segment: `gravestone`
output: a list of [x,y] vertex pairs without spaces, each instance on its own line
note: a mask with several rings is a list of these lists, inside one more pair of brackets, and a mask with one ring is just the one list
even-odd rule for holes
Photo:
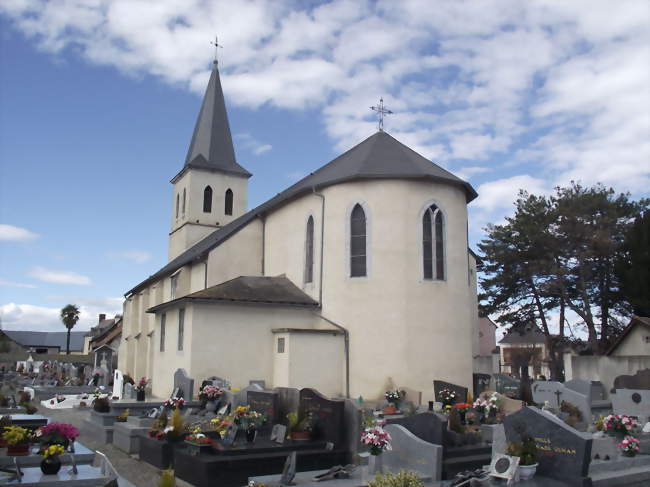
[[113,389],[111,398],[116,398],[119,400],[121,400],[123,396],[123,391],[124,381],[122,372],[117,368],[114,373],[113,382]]
[[605,394],[605,389],[601,381],[591,381],[591,397],[592,403],[595,401],[603,401],[606,399]]
[[592,400],[592,382],[580,379],[574,379],[564,382],[564,387],[579,393],[583,395],[587,398],[588,403],[591,404]]
[[491,379],[491,375],[487,374],[475,373],[473,375],[473,395],[476,399],[483,392],[489,389]]
[[579,432],[567,425],[556,417],[548,413],[533,407],[525,407],[519,411],[505,417],[504,422],[507,443],[520,442],[524,436],[531,436],[536,443],[538,460],[537,475],[546,476],[565,481],[571,485],[588,487],[592,481],[588,478],[589,466],[591,460],[592,438],[591,434]]
[[642,425],[650,420],[650,390],[617,389],[615,394],[612,394],[612,405],[614,414],[625,414],[637,417]]
[[298,411],[300,400],[300,392],[297,388],[278,387],[273,390],[278,393],[278,410],[279,422],[283,424],[287,424],[287,413]]
[[491,380],[489,389],[514,399],[521,399],[520,395],[521,381],[518,379],[505,374],[493,374]]
[[408,387],[400,387],[399,390],[405,394],[404,401],[412,403],[416,408],[422,404],[422,398],[423,394],[422,391],[415,390]]
[[227,388],[225,387],[227,382],[226,380],[216,376],[212,376],[205,380],[201,383],[201,388],[205,387],[207,385],[212,385],[223,389]]
[[451,390],[457,393],[458,397],[455,399],[454,403],[460,403],[467,402],[468,390],[466,387],[461,386],[451,383],[445,381],[435,380],[433,381],[435,398],[437,402],[443,402],[441,399],[440,392],[445,389]]
[[279,420],[278,413],[278,396],[276,392],[268,391],[263,391],[249,390],[247,393],[247,403],[251,410],[266,415],[267,420],[270,424],[274,424]]
[[249,396],[248,393],[251,391],[264,391],[259,385],[250,385],[234,393],[233,400],[233,408],[243,405],[247,405]]
[[424,441],[431,444],[442,445],[443,441],[444,431],[447,426],[447,420],[436,413],[428,412],[398,418],[392,418],[387,420],[387,424],[394,424],[402,426],[414,435]]
[[312,433],[312,439],[329,442],[333,443],[335,447],[340,447],[343,437],[343,422],[344,400],[330,400],[315,390],[310,388],[303,388],[300,392],[300,410],[303,414],[312,413],[314,422],[314,427]]
[[137,399],[137,391],[135,387],[131,384],[127,382],[124,386],[124,398],[125,398],[129,400],[133,400]]
[[187,401],[191,401],[193,394],[194,380],[188,376],[186,371],[182,368],[178,368],[174,374],[174,385],[173,387],[174,391],[178,390],[176,397],[182,398]]
[[492,445],[492,456],[499,454],[506,454],[507,447],[507,443],[506,438],[505,429],[503,424],[497,424],[493,425],[489,425],[492,431],[492,435],[491,439]]
[[249,383],[249,385],[256,385],[260,387],[263,391],[266,387],[266,383],[265,380],[250,380]]
[[578,408],[582,415],[582,419],[581,423],[590,424],[592,419],[591,408],[591,404],[586,396],[575,391],[567,388],[561,383],[552,381],[535,381],[532,386],[533,400],[539,404],[544,404],[547,400],[551,407],[559,411],[563,400],[570,403]]
[[403,426],[396,424],[390,424],[385,427],[385,431],[389,433],[392,437],[391,444],[392,450],[383,453],[383,464],[384,468],[393,473],[397,473],[403,469],[416,472],[423,478],[438,482],[441,478],[442,468],[442,454],[443,446],[429,443],[419,438]]
[[617,376],[614,380],[613,388],[611,392],[616,393],[614,392],[618,389],[650,390],[650,368],[637,371],[635,375],[623,375]]

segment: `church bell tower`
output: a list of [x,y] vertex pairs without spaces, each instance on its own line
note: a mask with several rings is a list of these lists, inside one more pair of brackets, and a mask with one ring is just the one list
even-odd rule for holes
[[181,170],[171,181],[173,185],[173,195],[171,225],[168,256],[169,262],[217,229],[245,213],[247,209],[248,180],[252,175],[236,162],[235,154],[226,109],[217,63],[215,59],[211,74],[191,140],[184,166]]

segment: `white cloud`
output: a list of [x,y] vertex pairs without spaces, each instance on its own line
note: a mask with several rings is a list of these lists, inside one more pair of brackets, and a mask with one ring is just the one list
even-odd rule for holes
[[3,280],[0,280],[0,286],[14,287],[21,288],[31,288],[29,289],[37,288],[37,286],[30,284],[24,283],[20,283]]
[[[151,75],[201,94],[205,88],[212,51],[209,42],[217,31],[224,48],[220,50],[220,71],[229,103],[255,108],[265,105],[294,110],[321,109],[326,131],[339,151],[348,148],[373,132],[376,123],[369,109],[382,94],[395,114],[386,121],[387,130],[426,156],[452,166],[468,165],[467,160],[525,163],[538,169],[553,183],[565,184],[571,179],[615,185],[618,190],[646,191],[650,183],[650,89],[650,34],[647,1],[619,1],[614,9],[609,1],[488,0],[483,2],[412,0],[338,0],[322,3],[269,0],[216,2],[168,0],[153,3],[143,0],[59,0],[15,0],[2,2],[0,9],[40,49],[59,55],[65,51],[96,64],[112,66],[131,76]],[[271,149],[265,144],[247,145],[245,136],[240,142],[256,155]],[[494,198],[489,192],[486,207],[492,207]]]
[[29,274],[30,276],[45,282],[64,284],[83,285],[91,285],[91,280],[89,277],[68,271],[47,269],[47,268],[36,266],[31,269]]
[[0,241],[28,241],[36,239],[41,236],[24,228],[11,225],[7,224],[0,224]]
[[486,167],[478,166],[470,166],[466,167],[462,167],[458,170],[452,172],[458,177],[466,180],[477,174],[481,174],[490,171],[490,168]]
[[61,307],[48,307],[25,304],[8,303],[0,306],[0,322],[3,329],[41,331],[66,331],[60,319],[60,309],[68,303],[78,304],[80,310],[80,319],[74,329],[76,331],[87,330],[96,324],[98,319],[98,314],[103,313],[110,317],[122,313],[122,298],[81,298],[70,297],[61,300]]
[[130,261],[135,263],[140,264],[144,263],[150,260],[152,256],[149,252],[140,250],[125,250],[127,251],[114,252],[110,252],[107,254],[110,258]]
[[239,145],[243,147],[247,150],[251,152],[255,155],[260,155],[269,151],[273,148],[271,144],[263,143],[258,140],[248,133],[240,133],[235,135],[235,138]]
[[480,209],[491,212],[512,207],[515,200],[520,189],[527,191],[533,194],[539,194],[546,193],[548,189],[544,180],[527,175],[518,175],[512,177],[491,181],[480,185],[477,190],[481,197],[476,200],[475,206]]

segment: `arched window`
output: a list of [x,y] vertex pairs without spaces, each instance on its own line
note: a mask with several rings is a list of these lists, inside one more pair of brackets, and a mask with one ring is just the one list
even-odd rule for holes
[[186,208],[186,189],[183,189],[182,208],[182,215],[185,216]]
[[360,204],[356,204],[352,211],[350,221],[350,277],[363,277],[367,275],[366,262],[366,216],[364,211]]
[[228,189],[225,193],[225,214],[228,215],[232,215],[233,213],[233,193],[231,189]]
[[314,241],[314,220],[312,216],[310,216],[307,222],[306,233],[305,267],[305,283],[309,283],[313,282],[313,263],[314,249],[313,245]]
[[175,214],[177,220],[179,216],[180,194],[177,194],[176,201]]
[[210,186],[206,186],[204,190],[203,201],[203,212],[207,213],[211,213],[212,199],[212,190]]
[[444,271],[444,226],[442,213],[436,205],[431,205],[425,212],[423,216],[423,261],[424,279],[434,279],[441,280],[445,279]]

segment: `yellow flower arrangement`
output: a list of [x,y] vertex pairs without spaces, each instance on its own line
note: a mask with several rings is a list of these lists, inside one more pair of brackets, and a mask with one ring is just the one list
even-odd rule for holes
[[51,445],[44,449],[41,453],[42,454],[44,458],[49,458],[56,455],[61,455],[65,453],[65,450],[63,446],[56,444],[52,445]]
[[28,429],[16,426],[9,426],[5,427],[5,431],[2,435],[7,444],[12,446],[27,443],[31,437],[31,433]]

